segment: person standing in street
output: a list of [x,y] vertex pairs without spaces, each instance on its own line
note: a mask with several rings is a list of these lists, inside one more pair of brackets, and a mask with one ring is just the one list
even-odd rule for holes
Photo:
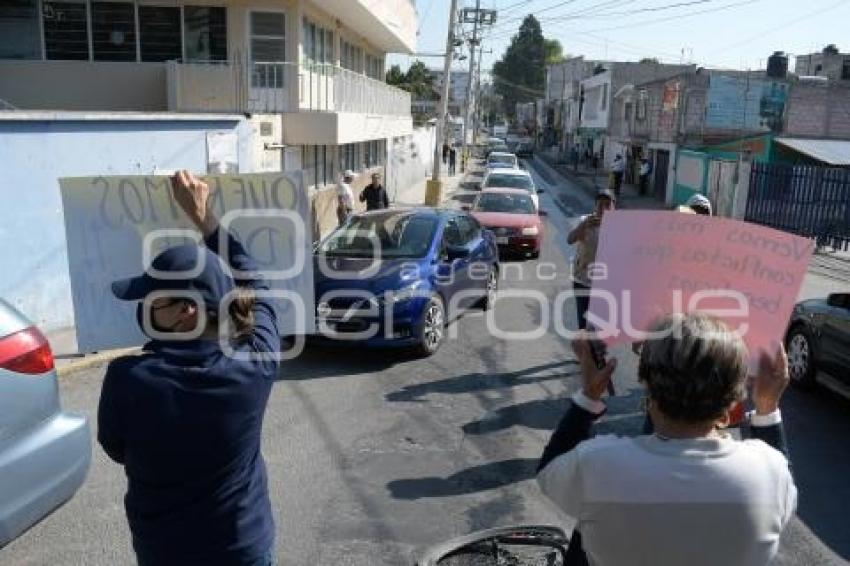
[[389,208],[389,200],[385,189],[380,182],[380,175],[374,172],[371,177],[371,183],[364,188],[359,198],[360,202],[366,202],[367,211],[383,209]]
[[568,244],[576,246],[572,275],[576,304],[578,328],[585,329],[587,324],[586,315],[589,305],[589,293],[592,283],[590,272],[595,261],[598,244],[600,225],[605,213],[615,208],[616,196],[609,190],[602,190],[597,193],[594,210],[591,214],[583,216],[578,224],[568,235]]
[[266,468],[261,452],[261,432],[268,399],[279,369],[276,353],[280,351],[281,337],[277,319],[277,301],[268,297],[269,283],[255,277],[261,269],[234,235],[221,226],[208,205],[210,187],[187,171],[179,171],[172,179],[173,198],[203,236],[205,245],[181,245],[167,249],[154,259],[151,267],[171,277],[143,274],[113,283],[112,292],[118,299],[135,302],[139,327],[150,339],[140,354],[120,357],[110,363],[104,377],[98,409],[97,439],[108,457],[124,467],[128,483],[124,503],[138,565],[143,566],[273,566],[275,529],[268,489]]
[[455,147],[451,147],[449,151],[449,175],[454,176],[456,172],[456,161],[457,153]]
[[354,179],[354,173],[350,170],[346,170],[343,175],[342,180],[337,187],[337,213],[339,226],[343,224],[351,214],[353,210],[354,201],[353,192],[350,185]]
[[617,154],[614,159],[611,170],[613,177],[613,186],[612,186],[615,196],[619,197],[621,189],[625,168],[625,161],[621,154]]
[[650,175],[652,170],[651,165],[648,159],[644,157],[641,160],[639,171],[639,194],[644,197],[648,191],[649,174]]
[[446,165],[447,164],[450,148],[449,144],[445,142],[444,141],[442,148],[442,160],[444,165]]

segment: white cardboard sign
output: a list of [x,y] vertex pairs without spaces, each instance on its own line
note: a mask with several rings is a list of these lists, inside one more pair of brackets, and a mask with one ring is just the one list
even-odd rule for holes
[[[137,275],[146,270],[151,259],[168,247],[200,239],[200,235],[173,199],[169,178],[164,176],[114,176],[60,179],[78,348],[82,352],[140,345],[147,341],[136,323],[135,304],[120,301],[111,294],[111,284],[114,280]],[[312,313],[314,288],[311,253],[311,219],[309,198],[301,174],[269,173],[203,177],[211,189],[210,206],[223,225],[236,235],[268,276],[272,289],[292,292],[303,300],[303,310],[289,301],[279,301],[278,318],[283,334],[302,334],[313,332],[313,316],[297,316],[297,312]]]

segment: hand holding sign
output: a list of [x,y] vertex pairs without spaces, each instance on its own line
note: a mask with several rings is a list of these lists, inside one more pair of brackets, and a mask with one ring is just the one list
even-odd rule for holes
[[209,185],[185,170],[180,170],[170,179],[175,200],[188,217],[202,232],[205,238],[215,231],[217,224],[214,214],[210,213],[208,207],[210,192]]
[[766,352],[762,352],[759,362],[759,369],[753,379],[752,399],[758,415],[767,415],[777,410],[780,398],[790,381],[787,358],[783,345],[779,343],[775,355],[771,356]]

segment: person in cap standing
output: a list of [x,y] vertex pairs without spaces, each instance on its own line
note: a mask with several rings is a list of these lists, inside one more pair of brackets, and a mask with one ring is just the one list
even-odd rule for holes
[[385,189],[380,182],[380,175],[374,172],[371,177],[371,183],[364,188],[359,198],[360,202],[366,201],[367,211],[383,209],[389,208],[389,200]]
[[449,155],[448,174],[453,177],[456,173],[456,169],[457,153],[456,147],[452,146],[449,151]]
[[686,206],[692,210],[695,214],[711,216],[712,214],[712,208],[711,203],[708,198],[701,194],[698,193],[691,196],[686,203]]
[[576,247],[572,273],[578,323],[579,329],[585,329],[587,324],[586,315],[589,305],[589,293],[592,283],[590,272],[595,261],[598,244],[600,225],[604,215],[615,208],[616,196],[608,189],[598,191],[593,212],[582,217],[577,225],[568,235],[568,243]]
[[128,489],[124,501],[134,548],[139,566],[195,566],[224,565],[267,566],[274,563],[274,525],[261,446],[262,423],[269,395],[278,373],[277,356],[281,342],[274,301],[262,295],[270,287],[260,278],[233,279],[231,272],[250,278],[260,269],[239,241],[220,224],[208,206],[209,186],[183,170],[172,179],[174,199],[203,235],[205,245],[183,245],[169,248],[155,258],[148,273],[113,283],[112,291],[119,299],[136,302],[137,320],[142,331],[151,338],[140,355],[123,356],[109,363],[103,383],[98,410],[98,441],[110,458],[125,467]]
[[337,213],[339,226],[346,221],[353,211],[354,201],[353,192],[350,185],[354,179],[354,173],[350,170],[346,170],[343,175],[342,180],[337,187]]

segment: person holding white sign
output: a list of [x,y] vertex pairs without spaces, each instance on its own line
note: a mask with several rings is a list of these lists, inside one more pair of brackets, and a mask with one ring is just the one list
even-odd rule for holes
[[120,299],[137,302],[139,326],[152,340],[146,344],[141,355],[121,357],[110,363],[104,379],[98,412],[98,441],[111,459],[124,466],[128,481],[125,507],[139,566],[241,565],[266,566],[274,563],[274,525],[263,458],[260,451],[263,418],[271,388],[278,374],[277,356],[281,341],[275,306],[264,294],[270,287],[260,279],[233,279],[233,271],[247,278],[259,270],[237,238],[222,228],[208,206],[209,186],[183,170],[172,178],[174,199],[203,235],[206,246],[184,245],[170,248],[158,255],[144,274],[113,284],[113,293]]
[[573,396],[572,403],[544,450],[538,469],[538,481],[544,493],[577,523],[569,545],[567,565],[592,563],[597,565],[664,566],[768,565],[777,554],[780,536],[796,510],[797,492],[788,462],[779,401],[790,380],[784,349],[779,344],[773,356],[763,353],[750,396],[756,409],[750,420],[752,439],[737,441],[723,433],[735,404],[742,401],[747,381],[747,350],[741,337],[720,320],[702,313],[668,315],[651,328],[657,337],[645,341],[637,371],[648,390],[648,409],[656,426],[655,433],[632,438],[605,435],[590,439],[591,424],[607,410],[602,398],[617,364],[613,358],[598,369],[587,340],[574,341],[573,348],[581,367],[582,389]]

